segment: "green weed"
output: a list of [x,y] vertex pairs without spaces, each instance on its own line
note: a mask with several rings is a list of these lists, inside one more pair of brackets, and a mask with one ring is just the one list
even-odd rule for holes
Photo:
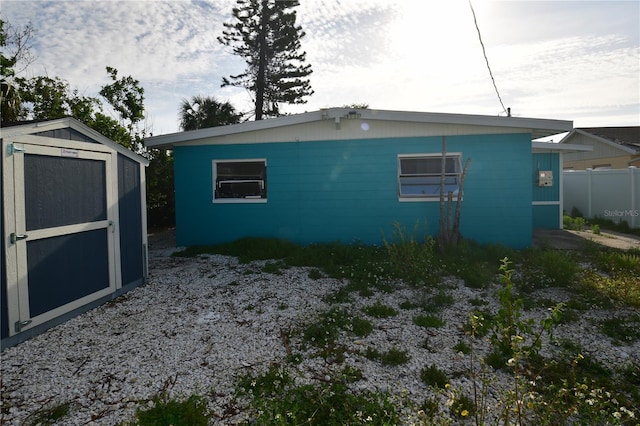
[[136,419],[135,426],[162,426],[166,425],[179,426],[208,426],[210,414],[208,411],[205,400],[201,397],[194,395],[183,401],[171,400],[166,400],[163,398],[157,397],[152,400],[153,407],[145,410],[138,410],[136,414]]
[[611,338],[614,344],[619,345],[629,345],[634,343],[640,339],[640,314],[636,314],[631,316],[619,317],[612,317],[600,322],[600,330],[606,335]]
[[420,380],[428,386],[444,389],[449,382],[449,380],[445,372],[437,367],[434,363],[431,366],[421,369],[420,374]]
[[[355,393],[349,389],[342,379],[346,376],[351,382],[359,376],[356,369],[344,369],[339,380],[332,379],[315,384],[295,386],[287,379],[288,375],[278,369],[275,376],[268,371],[265,376],[247,377],[243,379],[242,392],[252,397],[249,404],[250,419],[246,424],[271,425],[352,425],[366,423],[383,425],[400,424],[400,417],[395,406],[387,394],[364,391]],[[259,390],[259,386],[266,387],[266,392]],[[267,387],[263,385],[268,382],[273,383]]]
[[436,328],[444,326],[445,322],[440,317],[431,315],[419,315],[413,318],[413,323],[421,327],[430,328]]
[[393,308],[389,306],[383,305],[379,300],[373,305],[362,308],[363,312],[375,318],[386,318],[396,316],[398,315],[398,311]]
[[58,424],[58,422],[68,415],[71,405],[70,403],[62,403],[37,410],[27,418],[28,424],[35,426],[42,426]]
[[369,347],[364,354],[367,359],[379,361],[383,365],[395,366],[404,364],[408,362],[410,358],[408,354],[408,351],[399,349],[394,347],[385,352],[379,352],[377,349]]

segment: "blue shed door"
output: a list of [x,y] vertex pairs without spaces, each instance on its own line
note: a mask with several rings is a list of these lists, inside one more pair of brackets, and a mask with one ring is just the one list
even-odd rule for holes
[[112,153],[105,147],[95,144],[90,152],[84,149],[85,144],[63,141],[61,146],[34,144],[40,138],[31,136],[27,140],[32,143],[14,143],[8,147],[11,157],[9,170],[5,170],[5,176],[14,181],[5,184],[14,195],[13,213],[5,214],[6,232],[8,238],[7,255],[7,297],[10,334],[14,335],[64,314],[114,292],[116,288],[114,227],[115,196]]

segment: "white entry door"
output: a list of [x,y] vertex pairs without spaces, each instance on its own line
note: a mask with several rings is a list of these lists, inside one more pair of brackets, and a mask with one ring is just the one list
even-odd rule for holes
[[116,163],[114,153],[99,143],[87,150],[89,144],[35,136],[21,136],[3,142],[5,160],[3,171],[3,184],[5,207],[5,231],[4,240],[7,257],[7,301],[10,335],[14,335],[64,314],[111,293],[116,290],[115,231],[117,214],[113,176]]

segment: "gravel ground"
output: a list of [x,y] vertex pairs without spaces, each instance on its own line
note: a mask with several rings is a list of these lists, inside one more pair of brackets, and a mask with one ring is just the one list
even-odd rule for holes
[[[280,275],[261,272],[263,262],[240,265],[235,258],[216,255],[205,255],[194,258],[173,258],[168,244],[151,244],[150,274],[147,284],[2,353],[1,412],[0,425],[30,425],[40,410],[66,403],[70,403],[70,413],[59,423],[66,425],[114,425],[133,419],[136,408],[146,407],[150,398],[161,393],[181,399],[195,393],[207,396],[217,417],[214,424],[235,424],[245,419],[241,401],[234,401],[233,393],[238,376],[265,371],[273,362],[283,362],[289,345],[300,353],[300,342],[295,333],[328,308],[322,297],[344,286],[344,282],[330,278],[310,279],[309,268],[289,268]],[[461,329],[473,308],[468,301],[477,298],[488,299],[495,306],[493,291],[470,289],[454,278],[444,283],[456,302],[441,313],[447,324],[443,328],[425,329],[412,324],[417,311],[398,309],[402,301],[419,301],[423,296],[414,289],[402,288],[391,294],[379,293],[365,299],[353,294],[354,301],[344,307],[364,318],[361,308],[379,301],[398,310],[399,316],[386,319],[370,319],[374,324],[374,333],[364,338],[341,336],[341,342],[355,351],[373,347],[382,352],[394,347],[407,350],[410,356],[409,363],[391,368],[354,354],[348,356],[345,363],[362,370],[364,379],[352,385],[357,389],[377,389],[405,395],[418,404],[430,395],[430,390],[420,380],[420,369],[435,364],[450,375],[468,370],[468,356],[456,353],[453,347],[465,337]],[[600,334],[592,320],[605,318],[610,312],[591,310],[577,322],[556,329],[556,337],[570,337],[581,344],[586,352],[610,366],[618,366],[640,358],[640,343],[629,346],[612,346],[609,339]],[[296,368],[302,382],[312,382],[344,367],[327,363],[310,349]],[[546,290],[541,296],[560,301],[567,296],[558,290]],[[454,388],[468,389],[471,385],[468,379],[460,377],[451,381]],[[543,316],[546,310],[542,309],[526,315]],[[498,376],[494,386],[498,386],[508,378]],[[293,331],[290,342],[281,336]],[[498,395],[497,387],[490,395]]]

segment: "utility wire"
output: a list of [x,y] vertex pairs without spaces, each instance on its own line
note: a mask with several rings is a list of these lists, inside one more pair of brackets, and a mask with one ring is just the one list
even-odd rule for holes
[[510,117],[510,112],[505,107],[497,87],[496,82],[489,64],[489,61],[487,56],[486,51],[481,35],[476,16],[471,0],[469,0],[469,5],[471,9],[473,16],[474,22],[482,49],[483,53],[490,76],[497,95],[504,112]]

